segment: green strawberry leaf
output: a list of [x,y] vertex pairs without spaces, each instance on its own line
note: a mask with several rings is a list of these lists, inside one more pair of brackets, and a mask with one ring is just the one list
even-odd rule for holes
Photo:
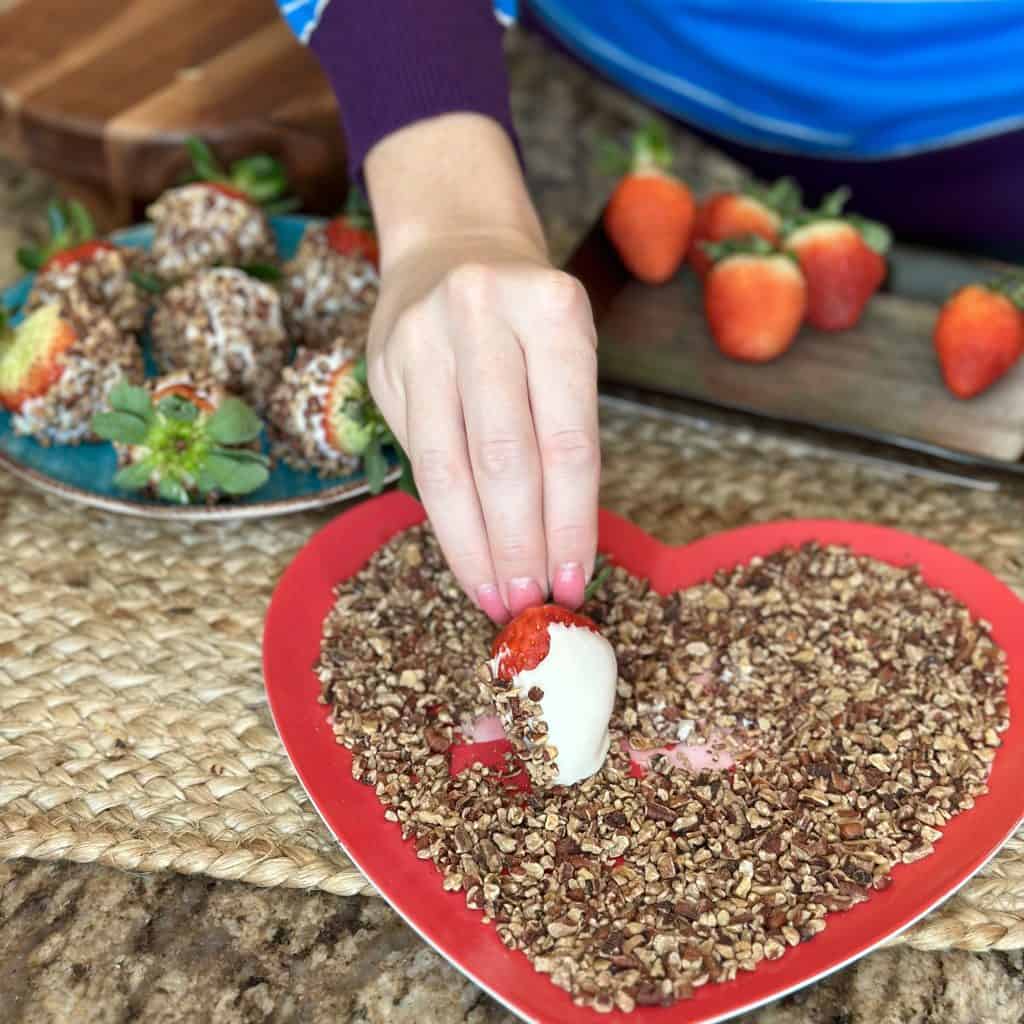
[[171,477],[164,477],[159,480],[157,487],[158,496],[163,500],[185,505],[189,503],[189,495],[187,490],[181,482]]
[[10,322],[10,318],[7,310],[0,304],[0,341],[7,341],[13,335],[14,331],[13,327]]
[[361,385],[366,386],[368,382],[368,375],[367,362],[365,357],[361,357],[356,363],[352,370],[352,379]]
[[672,152],[668,133],[664,125],[657,121],[652,121],[634,135],[632,143],[632,169],[638,169],[654,167],[664,170],[670,170],[672,163]]
[[166,284],[153,275],[139,271],[132,271],[130,275],[130,280],[139,288],[151,294],[160,294],[165,290]]
[[778,214],[783,219],[798,215],[802,207],[802,193],[798,184],[793,178],[783,177],[768,185],[758,182],[751,182],[744,188],[744,192]]
[[86,207],[80,201],[72,200],[67,203],[67,213],[76,245],[93,239],[96,234],[95,225],[92,217]]
[[90,424],[92,432],[101,439],[123,444],[136,445],[144,442],[148,434],[148,424],[142,418],[130,413],[109,410],[94,414]]
[[261,204],[280,199],[288,191],[289,183],[285,168],[281,161],[266,154],[258,154],[240,159],[231,164],[229,179],[231,184],[248,195],[253,201]]
[[150,394],[145,388],[130,384],[128,380],[122,377],[111,390],[109,396],[109,403],[113,411],[126,413],[134,415],[148,423],[154,416]]
[[254,263],[240,266],[239,269],[248,275],[259,280],[274,283],[280,281],[282,276],[282,272],[280,268],[270,264]]
[[33,272],[39,271],[45,262],[43,254],[38,248],[22,247],[17,249],[16,256],[18,262],[22,268],[28,271]]
[[222,445],[234,445],[247,443],[258,437],[262,428],[262,422],[255,412],[244,402],[234,397],[228,397],[223,400],[208,422],[207,427],[210,438],[215,442]]
[[296,196],[291,196],[263,203],[263,208],[267,214],[274,215],[279,215],[293,212],[301,208],[302,200]]
[[588,601],[593,598],[596,593],[611,574],[612,566],[608,565],[605,558],[599,555],[595,564],[595,573],[586,588],[584,594],[584,600]]
[[739,237],[726,239],[718,242],[700,242],[702,248],[712,261],[716,263],[731,256],[740,255],[767,255],[778,251],[771,243],[759,235],[748,235]]
[[95,414],[92,419],[91,424],[92,431],[102,439],[125,444],[136,445],[144,442],[148,433],[148,425],[145,420],[138,416],[125,412],[107,411]]
[[218,163],[210,147],[198,136],[190,136],[184,142],[191,159],[195,173],[201,180],[226,182],[226,175]]
[[611,177],[619,178],[627,174],[630,168],[630,157],[628,151],[619,143],[607,139],[603,139],[598,142],[597,149],[597,168],[603,173]]
[[269,470],[267,466],[247,459],[237,459],[230,455],[212,452],[205,461],[203,479],[214,481],[219,489],[230,495],[239,495],[249,493],[264,485],[269,477]]
[[373,221],[372,210],[365,194],[362,189],[355,185],[351,185],[347,193],[344,211],[344,218],[351,226],[372,231],[374,226]]
[[818,218],[832,218],[841,216],[844,208],[851,195],[851,190],[844,186],[825,196],[818,210],[815,212]]
[[191,402],[179,395],[172,394],[162,399],[157,406],[157,412],[168,419],[178,422],[187,423],[195,422],[199,414],[199,409]]
[[375,495],[380,493],[384,486],[387,473],[387,461],[382,450],[380,439],[375,437],[369,444],[363,454],[363,463],[369,491]]
[[269,460],[267,456],[261,452],[255,450],[244,448],[230,448],[217,445],[212,448],[212,453],[217,454],[240,461],[245,461],[259,463],[260,465],[269,466]]
[[885,254],[892,245],[892,235],[889,229],[881,223],[854,216],[847,219],[859,232],[866,245],[878,254]]
[[398,484],[398,488],[415,499],[420,501],[420,496],[415,482],[411,460],[409,458],[404,449],[395,442],[394,446],[397,452],[401,469],[401,475]]
[[113,479],[113,484],[117,487],[127,490],[137,491],[148,485],[153,472],[153,467],[148,459],[124,467],[117,472]]
[[47,218],[51,239],[55,241],[66,232],[68,224],[67,218],[63,204],[58,201],[51,201],[47,206]]

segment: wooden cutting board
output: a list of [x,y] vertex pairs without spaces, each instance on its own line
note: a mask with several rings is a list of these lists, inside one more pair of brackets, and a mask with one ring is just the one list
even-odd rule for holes
[[174,183],[188,162],[180,143],[192,132],[205,136],[227,160],[255,151],[271,152],[284,160],[304,206],[309,212],[332,212],[342,203],[346,186],[344,149],[333,95],[314,57],[293,37],[272,0],[21,0],[0,16],[0,146],[12,156],[55,177],[69,191],[89,201],[105,228],[131,222],[143,204]]
[[1024,360],[990,390],[969,402],[955,399],[943,385],[932,343],[932,333],[941,299],[960,284],[990,277],[991,266],[957,257],[900,248],[893,255],[888,292],[876,296],[858,327],[835,335],[804,327],[790,351],[775,362],[755,366],[724,358],[714,344],[704,318],[700,282],[687,268],[666,286],[647,286],[630,278],[597,225],[568,264],[568,269],[582,279],[591,297],[598,329],[600,374],[603,382],[692,399],[790,422],[808,424],[903,445],[1012,464],[1024,456]]

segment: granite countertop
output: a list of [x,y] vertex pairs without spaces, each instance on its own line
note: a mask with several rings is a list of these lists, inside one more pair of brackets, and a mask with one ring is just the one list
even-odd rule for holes
[[[378,899],[280,889],[268,890],[200,877],[132,874],[90,865],[21,861],[0,863],[0,1005],[4,1024],[142,1022],[377,1022],[426,1024],[510,1022],[515,1019],[432,952]],[[898,949],[879,952],[799,995],[745,1018],[748,1024],[1016,1024],[1024,1020],[1024,958],[1021,953],[930,953]],[[595,142],[646,119],[639,105],[578,69],[537,40],[518,37],[509,42],[514,108],[530,170],[530,181],[558,259],[566,255],[599,211],[610,184],[595,165]],[[17,276],[12,251],[41,221],[50,183],[0,158],[0,284]],[[725,186],[739,179],[739,168],[681,132],[677,140],[678,166],[697,187]]]

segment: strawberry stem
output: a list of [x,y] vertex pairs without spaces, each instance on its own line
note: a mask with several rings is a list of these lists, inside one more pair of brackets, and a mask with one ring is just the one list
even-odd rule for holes
[[16,255],[19,263],[24,269],[33,272],[40,270],[57,254],[74,248],[94,239],[96,234],[94,222],[86,207],[77,200],[64,201],[51,201],[47,208],[47,217],[49,237],[44,245],[19,248]]
[[634,171],[654,168],[662,170],[670,170],[672,163],[672,150],[667,131],[660,122],[652,121],[632,137],[632,167]]
[[701,243],[702,248],[712,261],[716,263],[732,256],[743,255],[767,255],[779,252],[773,244],[761,236],[751,234],[715,242],[708,241]]
[[796,216],[802,208],[802,192],[797,182],[792,177],[783,177],[770,184],[753,181],[743,189],[744,194],[754,199],[783,218]]

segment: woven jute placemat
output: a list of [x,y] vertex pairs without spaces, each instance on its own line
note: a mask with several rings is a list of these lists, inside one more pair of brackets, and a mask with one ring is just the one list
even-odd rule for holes
[[[234,524],[177,524],[116,518],[43,496],[4,474],[0,477],[0,856],[101,863],[135,871],[170,869],[271,886],[318,888],[341,895],[373,892],[344,856],[305,798],[273,728],[262,687],[260,653],[263,617],[276,579],[302,545],[334,512]],[[972,557],[1024,594],[1024,520],[1020,495],[959,487],[942,479],[884,473],[839,454],[743,428],[674,420],[606,404],[603,424],[604,464],[603,503],[666,542],[677,544],[744,523],[800,516],[838,516],[894,525],[926,536]],[[923,948],[1003,949],[1024,947],[1024,832],[963,891],[899,940]]]

